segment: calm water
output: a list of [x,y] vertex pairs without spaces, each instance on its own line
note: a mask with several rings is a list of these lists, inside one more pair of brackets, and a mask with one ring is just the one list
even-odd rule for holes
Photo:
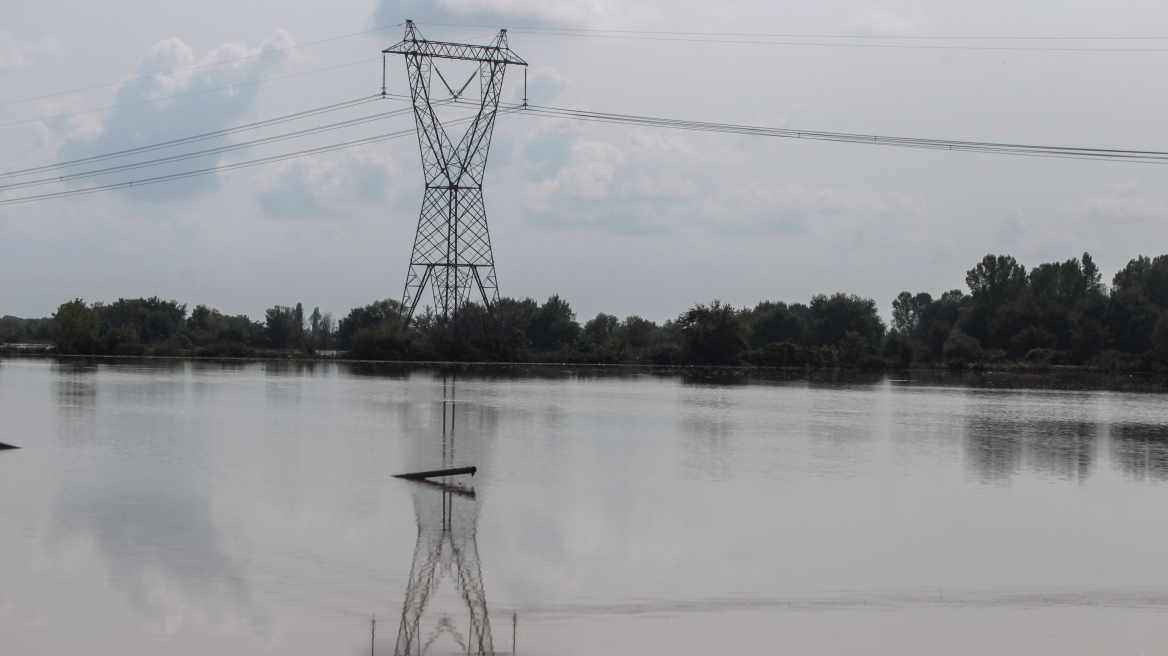
[[[341,365],[165,363],[93,365],[17,359],[0,362],[0,440],[25,448],[0,452],[0,654],[368,654],[374,639],[377,653],[662,654],[1077,654],[1164,653],[1168,622],[1168,397],[1149,393],[980,389],[872,379],[860,382],[760,381],[742,385],[671,377],[550,371],[529,376],[419,369],[364,369]],[[477,464],[480,473],[455,489],[392,478],[392,474],[444,466]]]

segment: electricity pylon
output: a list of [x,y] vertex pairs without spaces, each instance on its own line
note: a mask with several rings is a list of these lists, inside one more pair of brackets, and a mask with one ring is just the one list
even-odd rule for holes
[[[487,46],[430,41],[421,38],[413,22],[407,20],[404,40],[382,52],[405,55],[425,179],[425,191],[401,306],[403,322],[408,325],[427,284],[432,286],[436,314],[445,321],[455,318],[460,308],[470,300],[473,284],[489,311],[498,299],[497,282],[482,192],[485,167],[507,64],[528,65],[509,49],[505,29]],[[433,63],[438,59],[478,61],[479,96],[477,114],[469,119],[469,127],[455,146],[436,114],[431,95],[431,73],[435,71],[456,102],[474,76],[456,93]]]

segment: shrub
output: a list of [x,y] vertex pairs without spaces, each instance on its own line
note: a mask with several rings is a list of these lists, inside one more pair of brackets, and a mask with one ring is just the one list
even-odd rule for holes
[[53,341],[60,353],[71,354],[93,354],[96,349],[99,329],[97,313],[80,298],[61,305],[53,316],[51,332]]
[[351,351],[351,356],[358,359],[377,360],[404,360],[409,343],[400,324],[396,321],[390,320],[383,323],[376,327],[359,329],[353,336],[353,347]]
[[715,300],[709,305],[698,304],[681,316],[678,321],[687,352],[692,360],[699,363],[712,363],[721,364],[734,362],[740,353],[748,348],[746,339],[747,327],[740,313],[730,306]]
[[112,355],[144,355],[146,348],[140,341],[137,331],[129,326],[119,326],[108,331],[101,339],[101,352]]
[[669,366],[686,364],[687,360],[684,351],[677,344],[665,343],[656,346],[650,349],[648,356],[649,361],[654,365]]
[[953,329],[944,344],[943,354],[946,360],[951,363],[955,362],[968,363],[979,361],[982,357],[982,348],[979,340],[957,329]]
[[198,355],[205,357],[229,357],[244,358],[255,357],[257,353],[255,348],[246,345],[234,340],[224,340],[203,348],[198,351]]

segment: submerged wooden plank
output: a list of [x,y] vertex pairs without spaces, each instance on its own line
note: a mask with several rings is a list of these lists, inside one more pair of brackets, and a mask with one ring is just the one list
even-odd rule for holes
[[434,477],[468,474],[473,476],[478,469],[473,466],[465,467],[437,470],[409,473],[393,476],[406,479],[424,479]]

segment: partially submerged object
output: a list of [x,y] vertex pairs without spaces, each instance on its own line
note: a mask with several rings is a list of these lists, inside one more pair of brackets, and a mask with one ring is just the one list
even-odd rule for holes
[[20,447],[15,446],[2,443],[0,443],[0,450],[19,449]]
[[469,467],[464,467],[418,472],[395,475],[395,477],[407,479],[425,479],[435,477],[469,474],[472,476],[478,471],[474,465]]

